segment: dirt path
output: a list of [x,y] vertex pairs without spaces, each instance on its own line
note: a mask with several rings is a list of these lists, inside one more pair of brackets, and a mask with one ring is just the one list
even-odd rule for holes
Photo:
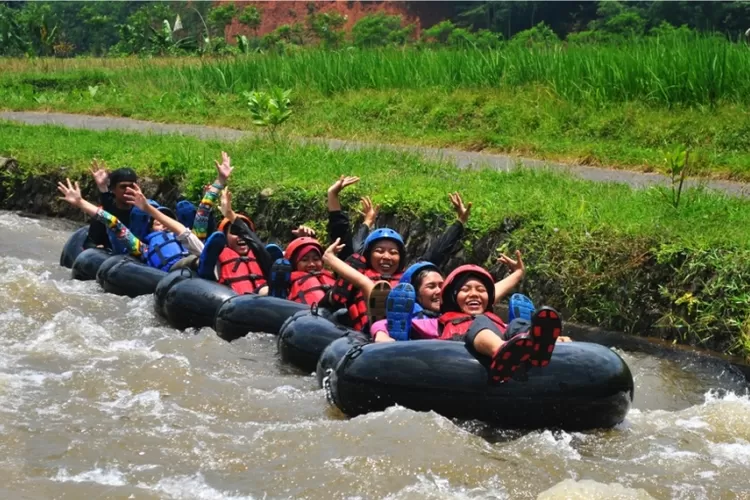
[[[524,167],[535,168],[553,167],[561,169],[584,179],[594,181],[624,183],[634,187],[641,188],[660,184],[665,185],[669,183],[668,178],[663,175],[584,166],[574,166],[496,154],[475,153],[452,149],[409,146],[330,139],[315,139],[299,138],[300,142],[307,143],[324,144],[333,149],[357,150],[365,148],[379,148],[416,153],[430,159],[439,159],[451,161],[461,168],[469,168],[473,166],[487,166],[499,170],[506,171],[521,163]],[[183,124],[164,124],[119,117],[92,116],[62,113],[20,112],[0,112],[0,119],[15,121],[35,125],[51,124],[74,128],[94,130],[118,130],[134,132],[161,134],[178,134],[198,137],[203,139],[236,140],[252,135],[252,132],[210,126]],[[750,184],[730,181],[691,179],[685,183],[689,186],[700,185],[732,195],[746,197],[750,196]]]

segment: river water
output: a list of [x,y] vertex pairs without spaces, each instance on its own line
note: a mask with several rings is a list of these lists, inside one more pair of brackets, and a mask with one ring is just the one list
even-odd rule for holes
[[210,329],[184,333],[170,328],[154,315],[152,297],[131,299],[104,294],[95,283],[71,281],[68,270],[58,267],[59,252],[71,229],[58,221],[34,220],[0,212],[0,472],[0,498],[136,498],[269,498],[456,499],[479,498],[750,498],[750,402],[742,379],[729,371],[685,361],[670,361],[635,353],[621,352],[635,374],[635,405],[624,423],[612,430],[575,433],[542,431],[527,433],[505,432],[474,422],[454,422],[432,413],[418,413],[398,407],[349,420],[328,406],[313,377],[279,362],[273,335],[252,335],[228,345]]

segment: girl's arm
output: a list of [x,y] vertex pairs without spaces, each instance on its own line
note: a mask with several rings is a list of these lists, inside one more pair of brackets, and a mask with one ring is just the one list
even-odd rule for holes
[[347,214],[341,211],[339,196],[340,191],[345,188],[358,182],[359,177],[346,177],[342,175],[334,184],[330,186],[327,192],[328,223],[327,230],[331,242],[339,238],[345,245],[340,256],[345,259],[355,251],[353,249],[350,222]]
[[517,260],[514,260],[503,254],[497,261],[505,264],[511,270],[511,274],[499,282],[495,283],[495,304],[503,297],[509,294],[520,283],[524,276],[525,272],[525,266],[521,257],[521,252],[517,250],[516,255]]
[[460,195],[457,191],[456,193],[449,193],[450,200],[456,212],[457,217],[457,221],[446,229],[440,237],[433,242],[433,243],[419,260],[423,260],[434,263],[436,266],[441,267],[445,264],[461,242],[464,234],[464,228],[469,218],[471,210],[472,202],[465,206]]
[[[203,241],[208,236],[207,232],[210,212],[215,205],[222,191],[226,186],[229,178],[233,169],[231,165],[231,159],[226,152],[222,152],[222,163],[215,161],[217,173],[217,178],[205,193],[198,207],[193,227],[193,233]],[[231,204],[229,209],[232,214],[231,209]],[[234,217],[229,220],[233,221]]]
[[351,176],[342,176],[327,190],[327,207],[329,212],[334,212],[341,211],[341,207],[339,198],[339,194],[344,188],[357,183],[360,179],[359,177]]
[[327,265],[342,278],[351,283],[362,291],[367,298],[374,287],[374,282],[366,276],[350,266],[336,256],[336,253],[342,249],[344,245],[340,244],[340,239],[337,238],[336,241],[327,248],[323,255],[323,262]]
[[146,249],[140,240],[131,233],[127,227],[123,224],[114,216],[105,210],[101,209],[82,198],[78,181],[73,185],[69,179],[66,179],[67,185],[61,182],[58,183],[58,190],[64,195],[61,199],[76,207],[103,224],[112,231],[115,236],[124,246],[128,248],[130,255],[138,257],[142,256]]

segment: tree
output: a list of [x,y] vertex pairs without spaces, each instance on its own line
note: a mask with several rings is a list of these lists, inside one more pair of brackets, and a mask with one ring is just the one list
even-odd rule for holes
[[25,32],[29,42],[28,48],[34,55],[45,56],[51,56],[54,50],[53,48],[58,36],[58,25],[54,16],[50,5],[46,4],[30,2],[25,4],[18,16],[18,22]]
[[17,17],[18,11],[7,6],[0,4],[0,55],[9,56],[17,56],[22,54],[28,50],[28,43],[23,37],[24,32],[18,21]]
[[391,16],[379,11],[378,13],[366,16],[360,19],[354,26],[352,30],[352,36],[355,45],[362,47],[370,47],[381,46],[404,39],[407,34],[404,30],[409,29],[409,27],[401,28],[401,16]]
[[223,37],[226,26],[232,22],[233,18],[237,16],[237,9],[234,3],[228,3],[215,7],[209,11],[207,22],[211,30],[213,36],[219,36]]
[[337,48],[343,40],[344,36],[342,28],[346,21],[346,17],[336,12],[326,13],[316,13],[314,12],[308,15],[307,20],[310,31],[314,33],[321,41],[324,48]]
[[626,6],[617,1],[600,1],[597,11],[598,19],[590,23],[591,30],[600,30],[613,35],[619,35],[629,38],[641,36],[645,33],[646,25],[646,21],[635,7]]
[[254,6],[248,6],[241,12],[237,20],[242,24],[246,26],[250,29],[257,35],[257,31],[261,24],[262,19],[260,10]]

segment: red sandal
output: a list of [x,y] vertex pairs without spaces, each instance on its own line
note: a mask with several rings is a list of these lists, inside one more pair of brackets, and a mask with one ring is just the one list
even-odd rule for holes
[[515,336],[506,342],[493,357],[489,367],[489,373],[492,384],[502,383],[506,382],[512,377],[514,372],[524,363],[530,359],[532,355],[533,342],[528,334],[523,333]]
[[548,307],[543,307],[533,316],[529,335],[533,343],[530,364],[535,367],[544,367],[548,365],[558,337],[562,334],[562,323],[560,315],[555,309]]

